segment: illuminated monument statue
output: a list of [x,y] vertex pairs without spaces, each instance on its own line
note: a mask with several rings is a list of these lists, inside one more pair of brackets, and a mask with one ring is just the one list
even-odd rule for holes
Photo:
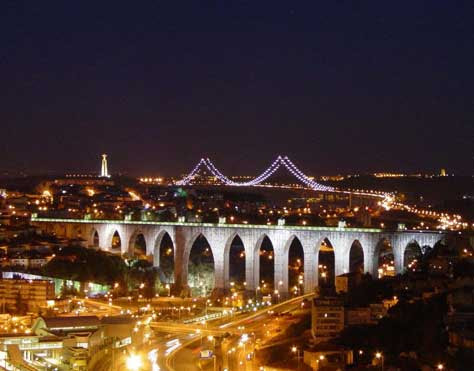
[[102,154],[101,171],[101,177],[110,177],[109,173],[108,172],[107,160],[107,156],[106,154]]

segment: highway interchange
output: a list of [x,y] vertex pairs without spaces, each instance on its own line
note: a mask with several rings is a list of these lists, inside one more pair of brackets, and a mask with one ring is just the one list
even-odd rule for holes
[[[280,334],[288,324],[281,315],[299,309],[304,299],[308,299],[315,294],[303,295],[278,304],[261,306],[250,311],[201,323],[185,324],[181,322],[150,322],[149,327],[152,331],[152,336],[145,341],[143,346],[125,351],[116,350],[113,356],[111,352],[95,366],[98,371],[130,371],[125,360],[132,354],[139,355],[142,365],[136,370],[165,371],[212,371],[216,370],[225,371],[258,371],[270,369],[258,364],[254,357],[255,346],[264,346],[266,341]],[[102,312],[109,310],[108,315],[117,315],[121,307],[86,299],[82,302],[87,308]],[[207,359],[201,359],[200,351],[212,350],[212,356]]]
[[[294,310],[300,308],[304,298],[311,295],[307,295],[292,299],[288,301],[261,309],[251,314],[241,315],[229,321],[208,324],[204,331],[194,330],[190,332],[175,335],[169,334],[158,336],[159,340],[154,348],[148,353],[149,357],[156,360],[153,371],[164,370],[172,371],[189,370],[214,370],[245,371],[262,370],[261,366],[257,365],[253,355],[257,340],[274,335],[281,330],[275,315]],[[221,349],[212,349],[217,336],[221,335],[223,329],[230,334],[222,342]],[[199,360],[200,350],[209,350],[213,350],[214,356],[207,361]]]

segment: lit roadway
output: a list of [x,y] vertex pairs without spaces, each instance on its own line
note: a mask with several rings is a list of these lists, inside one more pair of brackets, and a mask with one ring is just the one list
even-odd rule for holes
[[[280,313],[299,308],[303,299],[315,294],[307,294],[272,306],[268,306],[253,313],[241,315],[235,315],[237,319],[228,318],[210,321],[205,325],[185,324],[170,322],[151,322],[149,326],[157,331],[168,333],[166,335],[156,337],[148,344],[136,349],[142,357],[143,364],[141,370],[157,371],[161,370],[176,371],[182,370],[191,371],[213,370],[215,361],[217,370],[229,370],[248,371],[259,370],[253,360],[247,361],[246,356],[254,350],[256,339],[264,339],[269,331],[273,336],[279,324],[270,313]],[[127,354],[134,353],[132,349],[124,354],[116,350],[113,362],[111,353],[99,361],[95,368],[98,371],[127,371],[126,362]],[[216,357],[203,362],[199,361],[200,350],[213,349],[214,340],[209,340],[207,336],[221,336],[227,332],[231,335],[222,341],[222,355],[218,351]],[[121,307],[107,304],[88,299],[82,299],[83,303],[102,311],[109,311],[109,315],[122,309]],[[248,339],[244,346],[239,344],[243,334],[248,334]]]
[[108,316],[121,315],[123,308],[117,305],[113,305],[112,303],[106,303],[99,301],[87,298],[81,299],[74,299],[72,301],[81,302],[84,307],[90,309],[78,313],[79,316],[86,316],[95,315],[100,317],[104,316]]
[[[214,370],[214,361],[216,361],[216,370],[244,370],[249,371],[258,370],[253,358],[248,362],[245,357],[254,350],[256,338],[264,339],[267,332],[276,333],[275,319],[270,313],[281,313],[299,308],[303,299],[315,295],[309,294],[298,297],[276,305],[269,306],[254,313],[217,326],[208,325],[205,331],[184,334],[162,339],[150,357],[157,357],[157,362],[153,371],[162,370],[174,371],[183,370]],[[216,336],[221,335],[223,330],[235,334],[222,341],[222,355],[218,351],[216,357],[200,364],[199,359],[199,350],[213,349],[213,339],[209,340],[207,336],[211,334],[213,329]],[[242,334],[248,335],[245,345],[241,344]]]

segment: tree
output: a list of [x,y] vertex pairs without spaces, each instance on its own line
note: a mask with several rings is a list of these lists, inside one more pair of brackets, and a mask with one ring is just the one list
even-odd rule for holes
[[64,281],[62,287],[61,285],[61,290],[60,292],[61,298],[65,298],[71,296],[76,296],[79,294],[78,290],[73,286],[75,285],[67,285],[67,283],[68,282]]
[[462,258],[455,262],[454,269],[454,276],[457,277],[474,277],[474,262],[470,259],[466,258]]
[[199,261],[195,262],[190,260],[188,270],[188,280],[190,285],[193,289],[193,294],[202,295],[206,290],[206,295],[214,286],[214,268],[212,263]]
[[55,250],[56,257],[46,264],[42,271],[44,275],[48,276],[85,282],[94,282],[112,285],[116,282],[120,282],[125,273],[128,269],[125,263],[121,257],[92,249],[88,249],[78,246],[69,246]]
[[[443,320],[447,311],[446,296],[441,295],[431,298],[428,302],[417,301],[413,303],[405,302],[400,302],[390,309],[388,317],[382,319],[376,326],[351,326],[342,331],[339,338],[334,342],[356,349],[381,349],[387,356],[387,361],[394,363],[400,353],[413,351],[427,360],[434,364],[438,361],[437,357],[444,353],[448,341]],[[394,359],[388,359],[389,354]]]

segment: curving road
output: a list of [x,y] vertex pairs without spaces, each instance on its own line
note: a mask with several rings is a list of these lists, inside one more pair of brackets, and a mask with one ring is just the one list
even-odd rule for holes
[[[291,311],[300,307],[303,300],[315,294],[307,294],[258,311],[243,318],[239,318],[220,325],[206,328],[211,335],[214,328],[216,336],[221,335],[223,328],[230,333],[240,333],[241,335],[232,335],[222,342],[220,349],[215,348],[215,364],[216,370],[221,370],[258,371],[259,368],[252,356],[257,339],[263,339],[267,336],[274,336],[279,330],[279,325],[273,314]],[[201,362],[199,358],[199,350],[213,349],[213,341],[194,333],[186,336],[172,337],[181,343],[170,351],[159,352],[160,355],[165,357],[164,361],[160,362],[159,366],[161,370],[176,371],[184,370],[197,371],[204,370],[209,371],[214,369],[214,359]],[[241,345],[242,334],[247,334],[248,339]]]

